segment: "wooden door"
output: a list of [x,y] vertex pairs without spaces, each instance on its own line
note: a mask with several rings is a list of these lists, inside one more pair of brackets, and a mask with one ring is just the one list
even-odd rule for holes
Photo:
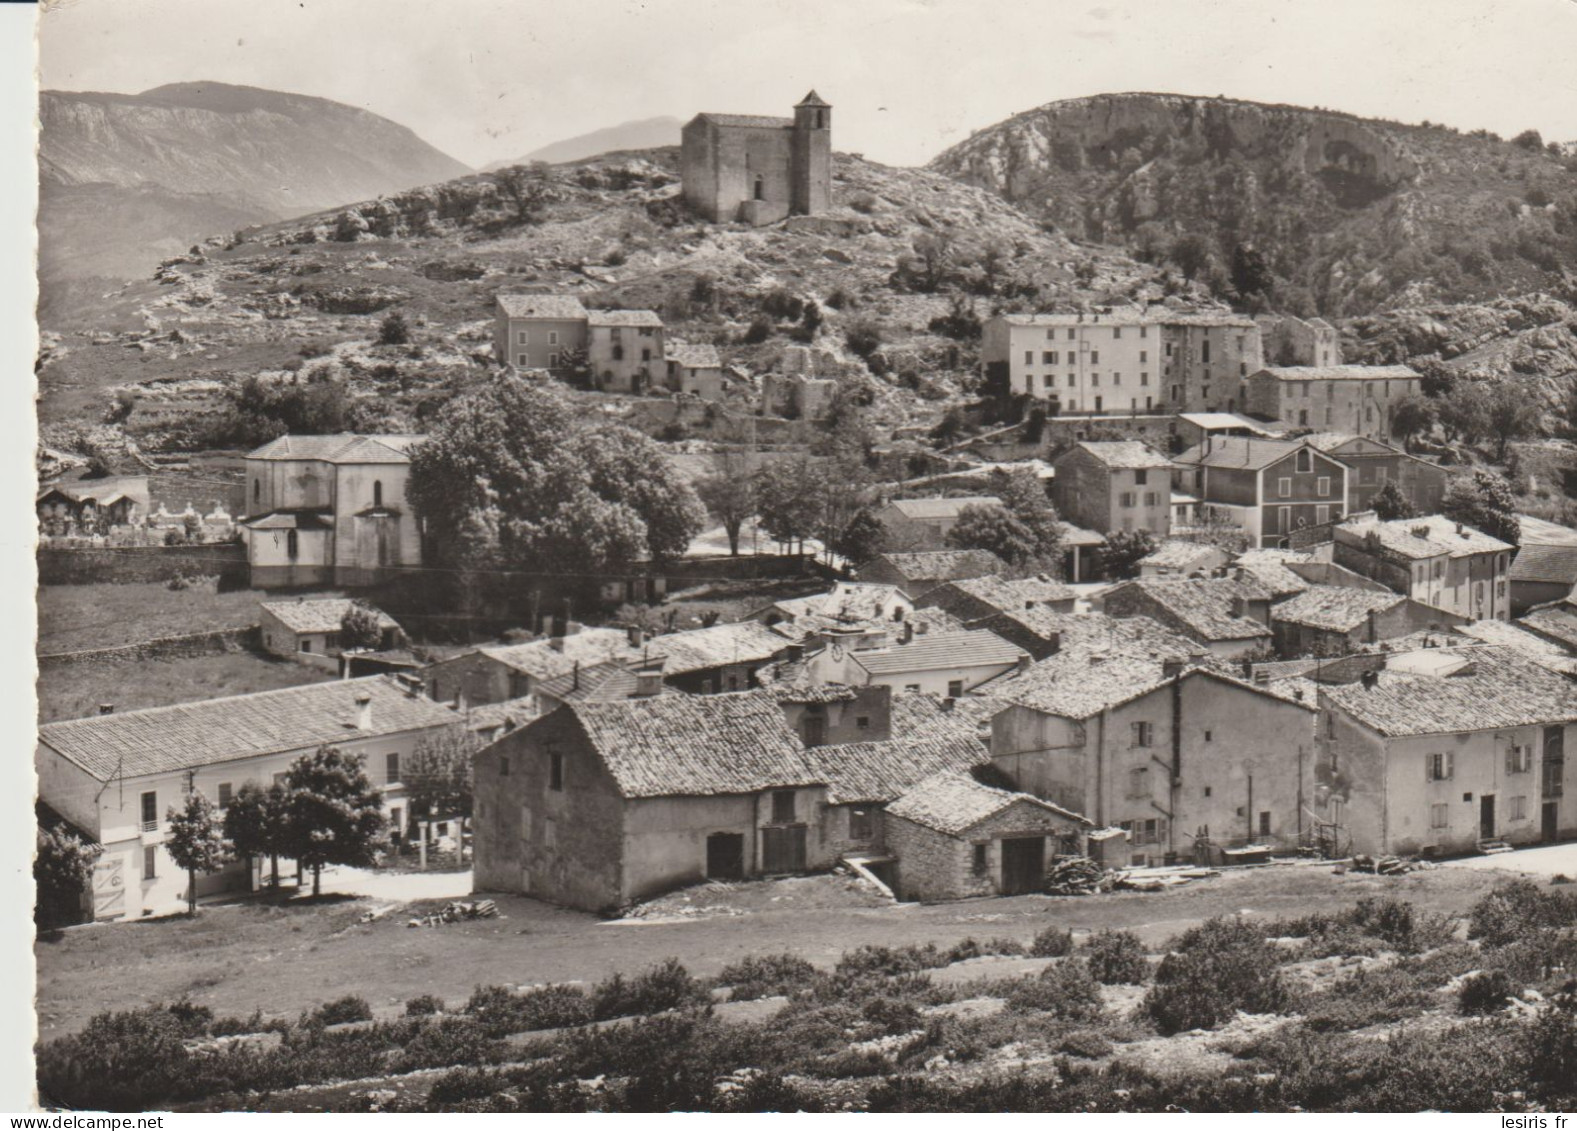
[[1009,895],[1041,891],[1044,885],[1045,838],[1041,837],[1006,838],[1001,842],[1002,852],[1002,872],[1001,893]]
[[744,835],[736,833],[713,833],[706,838],[706,876],[710,879],[735,880],[744,878]]
[[1541,820],[1541,839],[1545,842],[1553,842],[1557,839],[1558,829],[1558,802],[1550,801],[1542,803]]
[[1480,796],[1480,838],[1486,840],[1492,839],[1496,836],[1495,828],[1496,824],[1495,815],[1495,795],[1489,794]]
[[804,871],[806,864],[806,827],[802,825],[782,827],[766,827],[761,830],[763,851],[763,870],[768,873],[784,873]]
[[102,856],[95,864],[93,874],[93,914],[95,919],[107,919],[121,917],[127,913],[125,898],[125,880],[122,856]]

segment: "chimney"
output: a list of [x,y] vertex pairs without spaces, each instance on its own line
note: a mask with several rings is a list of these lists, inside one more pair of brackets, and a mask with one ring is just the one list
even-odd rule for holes
[[629,647],[633,649],[640,649],[644,644],[644,630],[639,626],[629,626],[627,630],[627,636]]
[[365,732],[371,732],[373,728],[372,717],[372,697],[368,691],[360,691],[354,696],[357,709],[357,717],[356,726],[358,730]]
[[577,659],[573,664],[572,671],[572,691],[578,691],[580,687],[580,663]]
[[786,649],[786,658],[791,662],[797,662],[803,660],[805,655],[805,645],[802,643],[794,643],[788,645]]
[[912,642],[914,633],[912,622],[906,622],[904,625],[901,643],[906,645]]
[[1180,676],[1184,667],[1184,663],[1181,659],[1175,658],[1168,658],[1163,660],[1162,665],[1162,670],[1163,678],[1168,679],[1174,679]]
[[1021,674],[1028,671],[1032,664],[1032,657],[1027,653],[1021,653],[1017,658],[1015,664],[1015,671]]
[[1367,642],[1373,644],[1378,642],[1378,610],[1370,609],[1367,614]]
[[[550,648],[554,651],[562,653],[564,650],[564,637],[561,631],[555,631],[549,642]],[[557,624],[554,629],[557,629]]]
[[1254,685],[1263,687],[1268,685],[1270,681],[1270,675],[1269,671],[1263,670],[1256,670],[1252,677]]
[[1245,597],[1241,595],[1234,595],[1231,600],[1231,615],[1235,618],[1242,618],[1246,617],[1248,609],[1248,603]]
[[1363,672],[1360,679],[1361,686],[1366,690],[1372,690],[1376,688],[1379,681],[1377,671],[1370,669]]
[[640,698],[656,697],[661,694],[662,686],[663,660],[659,658],[646,664],[636,670],[636,685],[635,697]]
[[98,714],[102,716],[114,714],[115,706],[113,703],[100,703],[98,706]]
[[951,697],[944,697],[941,702],[941,708],[944,713],[950,713],[954,710],[955,704],[955,699]]
[[1060,652],[1061,640],[1061,633],[1057,631],[1053,631],[1047,638],[1050,654],[1056,654]]

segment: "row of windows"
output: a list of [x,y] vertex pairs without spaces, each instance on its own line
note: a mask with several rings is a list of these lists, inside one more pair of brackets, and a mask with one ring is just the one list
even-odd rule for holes
[[[1437,830],[1450,828],[1450,803],[1435,803],[1430,805],[1430,827]],[[1528,819],[1527,796],[1513,796],[1508,801],[1508,821],[1523,821]]]
[[[1056,374],[1045,374],[1044,379],[1046,392],[1052,391],[1055,386]],[[1033,392],[1035,387],[1036,375],[1032,373],[1025,374],[1026,391]],[[1066,382],[1068,388],[1076,388],[1078,383],[1077,375],[1069,373]],[[1100,387],[1100,375],[1092,372],[1089,376],[1089,384],[1093,387]],[[1141,387],[1149,387],[1149,372],[1141,372],[1139,383]],[[1121,372],[1113,372],[1112,377],[1112,385],[1121,386]]]
[[[1136,492],[1122,492],[1119,497],[1119,506],[1126,508],[1131,508],[1135,506],[1138,495]],[[1143,492],[1143,506],[1152,507],[1159,505],[1159,494],[1155,492]]]
[[[1293,480],[1289,477],[1279,477],[1277,483],[1277,492],[1279,498],[1291,498],[1293,493],[1292,488]],[[1327,476],[1321,476],[1316,478],[1316,495],[1327,498],[1331,493],[1331,478]]]
[[[516,335],[516,345],[530,345],[530,332],[525,329],[519,329]],[[561,344],[559,331],[546,331],[546,344],[553,346]]]
[[[547,365],[547,369],[559,368],[561,355],[555,351],[548,354]],[[522,367],[528,367],[530,364],[530,355],[524,353],[517,355],[516,365]]]
[[[1426,780],[1432,782],[1451,780],[1454,775],[1454,754],[1448,751],[1426,754],[1425,759]],[[1505,773],[1510,774],[1518,774],[1531,772],[1533,767],[1533,747],[1529,744],[1512,744],[1505,752]]]
[[[1078,327],[1068,327],[1066,331],[1067,340],[1076,340]],[[1114,340],[1120,340],[1122,336],[1122,326],[1112,326],[1112,336]],[[1056,340],[1056,328],[1048,328],[1046,332],[1047,341]],[[1148,335],[1148,327],[1141,325],[1138,329],[1138,336],[1145,339]]]

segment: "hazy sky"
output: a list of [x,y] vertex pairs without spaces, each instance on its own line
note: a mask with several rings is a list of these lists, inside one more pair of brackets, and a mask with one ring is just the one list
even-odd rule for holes
[[1577,140],[1577,0],[691,0],[53,0],[41,20],[41,76],[45,88],[134,92],[170,82],[208,79],[328,97],[388,116],[468,165],[515,157],[553,141],[628,120],[668,114],[685,120],[699,110],[782,114],[812,86],[834,105],[834,147],[893,164],[919,164],[978,128],[1051,100],[1124,90],[1168,91],[1318,106],[1409,121],[1431,120],[1510,135],[1532,126],[1550,139]]

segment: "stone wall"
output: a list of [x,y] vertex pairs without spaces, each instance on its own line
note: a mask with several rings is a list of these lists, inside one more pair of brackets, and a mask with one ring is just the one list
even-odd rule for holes
[[109,648],[40,655],[36,658],[40,671],[75,665],[108,664],[173,659],[247,651],[258,647],[259,630],[257,625],[166,637]]
[[37,553],[39,584],[54,585],[165,581],[181,575],[219,575],[222,588],[245,587],[250,581],[246,548],[238,543],[165,547],[129,547],[74,549],[40,547]]

